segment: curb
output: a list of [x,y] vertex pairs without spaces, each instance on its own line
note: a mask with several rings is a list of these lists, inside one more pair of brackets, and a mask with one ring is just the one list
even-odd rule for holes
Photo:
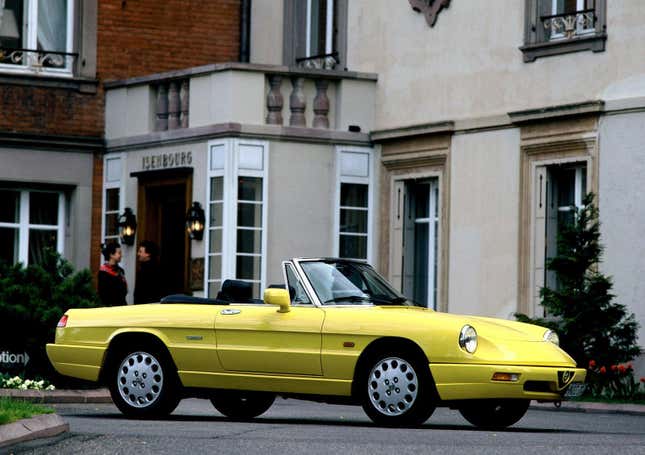
[[612,414],[645,415],[645,405],[622,403],[581,402],[561,402],[560,407],[555,407],[553,403],[540,403],[533,401],[530,406],[532,409],[551,410],[557,410],[563,412],[599,413]]
[[69,425],[58,414],[43,414],[31,418],[22,420],[8,424],[0,425],[0,448],[15,444],[40,438],[52,437],[69,431]]
[[42,404],[63,403],[113,403],[108,390],[104,388],[100,389],[82,390],[64,390],[66,389],[48,391],[34,390],[0,389],[0,397],[4,397],[36,403]]

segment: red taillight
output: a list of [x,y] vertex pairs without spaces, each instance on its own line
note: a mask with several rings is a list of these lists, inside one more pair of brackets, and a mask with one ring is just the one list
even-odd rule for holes
[[67,315],[63,315],[57,324],[57,328],[62,328],[66,327],[68,319],[68,317]]

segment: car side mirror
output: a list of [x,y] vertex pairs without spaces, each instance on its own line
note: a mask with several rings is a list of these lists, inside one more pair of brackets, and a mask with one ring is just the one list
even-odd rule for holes
[[264,292],[264,300],[265,304],[273,305],[277,305],[281,308],[277,311],[281,313],[286,313],[290,311],[290,304],[291,302],[289,293],[286,289],[272,288],[267,288]]

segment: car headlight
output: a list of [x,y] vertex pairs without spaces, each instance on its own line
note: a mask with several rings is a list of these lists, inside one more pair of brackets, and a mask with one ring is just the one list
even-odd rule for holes
[[478,343],[476,330],[471,325],[466,325],[460,330],[459,341],[459,346],[470,354],[474,353],[477,348]]
[[555,332],[551,330],[547,330],[544,334],[543,337],[544,341],[548,341],[551,342],[557,346],[559,346],[559,338],[556,332]]

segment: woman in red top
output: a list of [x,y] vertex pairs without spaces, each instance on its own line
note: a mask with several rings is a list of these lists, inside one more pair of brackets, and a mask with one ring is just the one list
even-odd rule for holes
[[113,306],[126,305],[127,285],[124,270],[119,266],[122,256],[121,248],[119,243],[113,242],[103,246],[102,253],[106,262],[101,265],[98,276],[98,293],[103,306]]

